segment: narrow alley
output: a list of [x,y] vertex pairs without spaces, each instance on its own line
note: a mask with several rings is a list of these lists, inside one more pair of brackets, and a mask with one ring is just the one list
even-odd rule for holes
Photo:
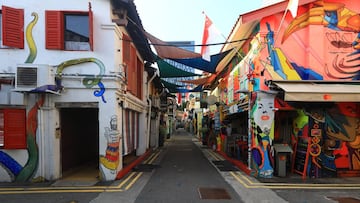
[[199,147],[194,144],[194,137],[188,134],[184,129],[179,128],[169,142],[164,146],[165,150],[165,153],[159,165],[147,184],[137,198],[135,203],[166,202],[189,202],[198,202],[201,200],[214,200],[212,202],[235,202],[241,202],[240,198],[233,188],[228,184],[217,170],[208,160],[204,155]]

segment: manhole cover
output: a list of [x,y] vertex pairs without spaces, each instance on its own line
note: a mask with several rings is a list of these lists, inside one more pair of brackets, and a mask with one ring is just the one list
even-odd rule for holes
[[327,198],[334,200],[339,202],[337,203],[360,203],[360,200],[355,198],[349,197],[329,197]]
[[198,188],[198,191],[201,199],[231,199],[230,195],[228,193],[225,189],[221,188]]

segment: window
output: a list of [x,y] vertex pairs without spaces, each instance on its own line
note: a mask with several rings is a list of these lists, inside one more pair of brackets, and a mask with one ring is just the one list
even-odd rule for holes
[[3,6],[2,5],[0,12],[0,48],[3,47],[11,47],[23,49],[24,47],[24,10],[22,9],[17,9],[9,7]]
[[125,34],[123,34],[123,42],[122,40],[123,46],[123,52],[122,50],[123,57],[123,61],[126,65],[126,76],[128,80],[127,81],[127,90],[133,94],[135,96],[141,99],[142,99],[143,94],[142,93],[143,89],[142,87],[143,79],[144,65],[140,59],[138,58],[137,53],[136,47],[131,43],[131,38]]
[[0,109],[0,147],[6,149],[25,149],[26,147],[26,116],[25,109]]
[[90,50],[89,35],[89,24],[87,23],[89,20],[89,16],[87,15],[81,15],[65,14],[64,17],[64,29],[65,31],[64,36],[65,46],[65,50]]
[[92,13],[90,9],[89,12],[79,12],[57,11],[46,11],[46,49],[65,50],[88,51],[93,50],[92,23]]
[[131,45],[131,42],[130,44],[131,40],[130,37],[124,34],[123,35],[123,41],[122,39],[123,45],[123,60],[126,65],[130,66],[131,62],[131,56],[130,58],[131,49],[130,51],[131,47],[130,49]]

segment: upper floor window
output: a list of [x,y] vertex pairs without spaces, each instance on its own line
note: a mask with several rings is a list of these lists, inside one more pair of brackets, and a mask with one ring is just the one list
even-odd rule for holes
[[46,11],[46,49],[69,50],[88,51],[93,50],[92,23],[92,13],[90,9],[89,12],[80,12],[58,11]]
[[65,50],[90,50],[89,31],[89,16],[87,15],[83,15],[65,14],[64,17],[65,22],[64,25],[64,31]]
[[5,6],[2,6],[0,12],[0,48],[3,47],[11,47],[23,49],[24,47],[24,10],[22,9],[18,9]]

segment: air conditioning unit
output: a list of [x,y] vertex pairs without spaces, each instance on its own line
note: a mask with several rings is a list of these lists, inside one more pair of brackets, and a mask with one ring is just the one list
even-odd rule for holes
[[43,86],[48,85],[55,85],[55,68],[48,65],[38,64],[19,64],[16,69],[15,86],[15,91],[30,91]]

